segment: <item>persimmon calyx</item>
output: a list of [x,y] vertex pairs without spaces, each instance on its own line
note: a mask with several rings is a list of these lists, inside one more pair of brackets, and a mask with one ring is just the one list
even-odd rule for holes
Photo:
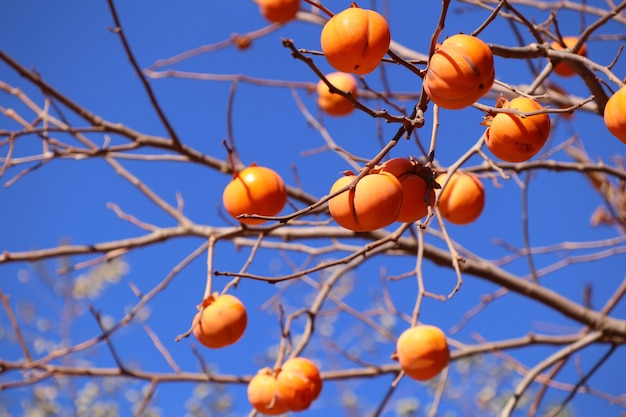
[[420,177],[425,181],[432,186],[433,189],[439,189],[442,187],[438,183],[434,181],[435,175],[434,171],[430,167],[425,165],[418,161],[413,157],[409,157],[414,166],[414,173]]
[[[239,177],[242,170],[237,170],[233,164],[232,170],[233,168],[233,179]],[[259,165],[254,161],[250,163],[246,168],[256,167]]]
[[[495,103],[494,108],[499,109],[510,109],[510,101],[501,94],[497,98]],[[489,112],[483,119],[480,124],[487,127],[490,127],[495,116],[494,112]]]
[[257,374],[262,375],[269,375],[276,376],[276,375],[279,371],[273,369],[268,367],[264,367],[257,372]]
[[501,94],[496,100],[495,107],[496,108],[508,109],[510,106],[510,101]]
[[219,297],[219,293],[217,292],[213,292],[213,293],[206,297],[201,303],[196,306],[197,310],[200,311],[202,310],[214,302]]

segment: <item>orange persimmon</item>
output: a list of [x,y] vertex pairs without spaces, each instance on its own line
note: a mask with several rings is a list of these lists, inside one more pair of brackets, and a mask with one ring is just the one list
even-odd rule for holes
[[[389,225],[395,221],[402,206],[402,186],[398,179],[392,174],[382,172],[380,173],[371,173],[361,178],[354,186],[331,198],[328,203],[331,216],[342,227],[358,232],[372,231]],[[352,183],[355,177],[353,173],[347,172],[344,176],[338,179],[331,188],[330,193],[332,194]]]
[[278,401],[288,409],[292,411],[301,411],[309,408],[312,402],[317,399],[322,389],[322,381],[318,368],[311,360],[301,357],[296,357],[288,360],[282,365],[281,369],[276,378],[276,397]]
[[[484,188],[480,180],[472,174],[456,171],[442,190],[438,202],[438,207],[439,211],[444,218],[452,223],[461,225],[470,223],[476,220],[483,211],[485,203],[485,193]],[[448,175],[444,173],[437,176],[437,182],[442,186]]]
[[263,17],[270,22],[275,23],[285,23],[294,19],[300,7],[300,0],[253,0],[259,7],[260,12]]
[[[529,160],[543,147],[549,137],[551,126],[550,117],[545,113],[523,117],[519,115],[510,113],[497,113],[494,117],[489,116],[483,123],[488,126],[485,143],[489,150],[497,157],[508,162],[521,162]],[[497,107],[517,110],[523,113],[528,113],[540,111],[544,108],[535,100],[525,97],[517,97],[510,101],[500,98]]]
[[351,7],[335,15],[327,21],[321,32],[320,41],[322,50],[329,64],[338,71],[362,75],[370,73],[378,66],[388,50],[391,39],[390,30],[386,19],[376,11],[360,8],[353,2]]
[[[401,183],[403,196],[401,208],[395,221],[404,222],[414,222],[422,218],[428,214],[428,206],[433,204],[435,200],[435,193],[433,188],[428,186],[426,180],[420,175],[418,163],[406,158],[394,158],[387,161],[380,167],[379,172],[385,172],[390,173],[396,177]],[[427,188],[430,188],[429,192],[427,197]]]
[[[284,208],[287,198],[286,188],[280,175],[271,169],[251,164],[250,166],[234,174],[234,178],[225,188],[223,194],[223,204],[229,214],[234,218],[244,214],[255,214],[265,216],[275,216]],[[265,219],[239,218],[240,223],[251,225],[264,223]]]
[[443,108],[450,109],[461,109],[469,106],[489,91],[493,84],[495,75],[493,54],[488,46],[483,41],[476,37],[463,34],[458,34],[447,38],[435,51],[429,62],[423,85],[425,92],[433,102]]
[[610,97],[605,106],[603,118],[606,126],[611,133],[621,141],[626,144],[626,86],[624,86]]
[[396,351],[393,357],[398,360],[401,368],[410,378],[420,381],[426,381],[436,376],[449,364],[450,358],[450,353],[445,334],[440,328],[430,325],[418,325],[404,331],[397,340]]
[[[554,66],[554,73],[555,73],[563,77],[570,77],[574,75],[575,71],[565,62],[560,62]],[[565,45],[568,49],[574,46],[578,41],[578,37],[574,36],[567,36],[562,38]],[[586,57],[587,55],[587,49],[586,44],[583,43],[582,45],[576,53],[581,56]],[[563,46],[557,41],[553,41],[551,44],[551,48],[558,50],[564,50]]]
[[[327,114],[333,116],[342,116],[347,115],[353,112],[354,108],[353,104],[344,97],[338,94],[332,93],[324,81],[320,80],[317,85],[316,89],[317,95],[317,105]],[[327,80],[338,89],[350,93],[353,97],[357,98],[357,81],[353,75],[341,72],[335,72],[326,75]]]
[[288,411],[287,407],[278,401],[276,394],[277,381],[275,376],[269,368],[264,368],[257,373],[250,381],[247,388],[247,394],[250,404],[260,413],[271,416],[284,414]]
[[194,320],[193,334],[200,343],[205,346],[211,348],[221,348],[235,343],[241,338],[245,331],[247,324],[247,313],[244,304],[235,296],[228,294],[219,295],[217,292],[204,299],[200,307],[200,311],[195,315]]

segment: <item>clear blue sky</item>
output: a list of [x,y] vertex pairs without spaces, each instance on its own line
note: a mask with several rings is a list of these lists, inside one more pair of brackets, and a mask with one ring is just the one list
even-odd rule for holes
[[[25,0],[0,4],[0,48],[25,66],[34,68],[45,80],[75,101],[104,118],[153,135],[166,135],[126,57],[117,36],[106,29],[113,24],[105,1],[57,1]],[[62,238],[83,244],[141,235],[142,231],[117,217],[106,205],[111,201],[144,222],[166,227],[174,222],[100,160],[55,160],[0,191],[0,250],[18,251],[55,246]],[[328,152],[304,156],[304,152],[323,146],[320,134],[308,125],[287,88],[271,88],[242,83],[236,93],[233,115],[234,137],[242,160],[271,166],[294,186],[293,165],[304,188],[313,195],[324,196],[340,171],[349,168],[342,159]],[[142,67],[196,47],[228,39],[231,34],[252,31],[265,25],[252,1],[222,2],[137,1],[116,3],[130,45]],[[581,174],[539,171],[529,190],[531,243],[535,246],[606,239],[618,235],[614,229],[589,227],[589,216],[601,202]],[[170,79],[151,81],[157,96],[180,138],[191,147],[218,158],[226,157],[221,142],[227,136],[226,105],[231,83]],[[184,61],[173,69],[218,74],[243,74],[260,78],[316,83],[315,73],[281,46],[280,37],[294,38],[296,47],[319,50],[319,26],[296,22],[259,41],[243,53],[232,48]],[[125,160],[123,164],[171,204],[179,191],[184,198],[186,215],[199,224],[226,225],[218,215],[222,190],[229,178],[201,167],[172,162],[153,164]],[[478,255],[493,260],[507,253],[494,239],[522,246],[521,189],[514,181],[483,181],[487,191],[487,205],[480,219],[469,226],[448,226],[453,238]],[[206,262],[203,254],[150,303],[149,324],[184,370],[198,370],[188,339],[175,344],[174,337],[186,330],[204,287]],[[250,307],[250,328],[240,343],[221,351],[202,351],[207,361],[224,374],[251,374],[266,364],[258,359],[277,343],[276,314],[259,309],[278,290],[274,286],[244,280],[235,293]],[[522,336],[531,331],[559,334],[573,332],[573,323],[516,295],[493,303],[465,329],[453,337],[470,344],[474,333],[491,340]],[[109,287],[93,305],[117,320],[137,301],[127,285],[130,281],[147,292],[202,241],[198,239],[183,239],[136,251],[124,258],[131,267],[120,285]],[[601,306],[624,277],[626,258],[623,254],[595,263],[575,265],[547,276],[545,284],[580,302],[584,283],[593,284],[593,306]],[[554,134],[548,146],[556,146],[578,133],[591,157],[609,161],[611,156],[624,155],[625,146],[607,133],[597,115],[577,114],[571,124],[553,115]],[[405,45],[425,53],[438,14],[439,2],[391,4],[392,38]],[[460,112],[442,111],[436,159],[444,167],[454,162],[483,132],[481,111],[469,109]],[[388,140],[398,127],[381,125],[366,115],[356,113],[345,119],[324,119],[326,127],[337,143],[362,157],[372,157],[380,147],[376,128]],[[31,266],[10,264],[1,268],[1,289],[16,301],[30,299],[37,304],[37,315],[58,315],[63,302],[42,286]],[[446,303],[427,300],[419,318],[449,330],[495,286],[468,276],[460,293]],[[355,288],[348,301],[356,308],[366,308],[378,291],[382,266],[392,276],[412,269],[412,259],[373,260],[354,272]],[[114,340],[124,360],[152,371],[170,370],[140,325],[122,331]],[[626,391],[622,370],[626,357],[622,351],[590,381],[593,386],[617,395]],[[160,387],[156,400],[166,416],[182,414],[192,386],[171,384]],[[484,10],[450,14],[443,36],[474,30],[486,16]],[[531,82],[528,68],[518,61],[496,60],[497,78],[512,85]],[[455,284],[453,271],[427,264],[423,267],[429,291],[446,294]],[[254,273],[275,275],[291,271],[285,256],[262,251],[252,268]],[[365,405],[377,405],[389,380],[348,381],[347,386],[357,391]],[[244,264],[248,251],[237,252],[228,242],[217,245],[216,269],[236,271]],[[406,280],[390,286],[395,304],[410,315],[415,298],[415,281]],[[580,395],[576,415],[617,415],[618,409],[589,395]],[[328,384],[323,397],[306,415],[328,415],[328,410],[336,412],[342,385]],[[421,84],[401,67],[386,67],[393,89],[415,92]],[[515,45],[508,23],[496,20],[481,36],[487,42]],[[589,42],[589,57],[605,65],[612,60],[620,42]],[[333,324],[337,343],[345,343],[345,348],[362,347],[364,343],[354,338],[347,316]],[[98,334],[88,312],[71,327],[72,342],[76,343]],[[393,415],[394,400],[414,395],[429,403],[420,385],[404,380],[385,415]],[[0,65],[0,79],[38,98],[37,91],[4,65]],[[286,290],[286,307],[290,312],[311,288],[299,283]],[[31,155],[42,146],[36,138],[20,140],[14,155]],[[563,12],[560,26],[562,33],[578,33],[580,18]],[[515,357],[531,368],[547,350],[539,347]],[[589,96],[580,80],[552,79],[581,97]],[[400,143],[391,156],[421,155],[412,140]],[[3,338],[0,342],[1,357],[19,359],[20,351]],[[582,367],[587,370],[602,353],[593,349],[582,356]],[[32,118],[13,98],[1,93],[0,106],[13,107]],[[315,97],[302,89],[296,92],[315,116]],[[528,265],[522,259],[507,266],[510,271],[525,277]],[[321,365],[325,371],[352,365],[338,357]],[[97,353],[98,365],[115,366],[104,346]],[[536,258],[538,268],[549,265],[568,252]],[[235,388],[237,412],[246,413],[242,388]],[[350,2],[328,1],[327,6],[337,12]],[[325,346],[323,337],[306,353],[314,355]],[[624,33],[624,26],[610,25],[602,33]],[[418,133],[426,144],[432,128],[428,124]],[[366,77],[371,86],[380,87],[380,78],[375,73]],[[621,302],[613,315],[626,319],[626,306]],[[379,357],[385,362],[394,347],[389,343]],[[622,78],[626,72],[623,58],[614,71]],[[19,271],[27,271],[32,279],[20,284]],[[332,70],[320,57],[314,58],[323,71]],[[15,168],[4,174],[3,184],[19,172]],[[305,257],[287,254],[291,262],[302,263]],[[16,128],[3,117],[1,129]],[[407,324],[398,323],[393,331],[398,334]],[[8,326],[6,315],[0,315],[2,327]],[[553,158],[568,160],[561,150]],[[228,281],[216,279],[218,290]],[[55,260],[46,265],[54,270]]]

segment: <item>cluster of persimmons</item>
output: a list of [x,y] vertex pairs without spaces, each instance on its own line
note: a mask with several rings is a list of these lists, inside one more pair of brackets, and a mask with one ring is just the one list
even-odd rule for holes
[[[293,357],[288,359],[279,367],[274,369],[262,368],[249,380],[247,392],[249,402],[258,412],[268,415],[279,415],[289,411],[297,412],[308,409],[313,401],[317,399],[322,390],[323,382],[318,366],[310,359],[303,357]],[[436,326],[420,324],[404,331],[397,340],[396,348],[391,357],[398,361],[403,371],[411,378],[421,381],[426,381],[436,376],[449,364],[450,352],[444,332]],[[238,341],[244,334],[247,324],[247,314],[243,303],[233,295],[215,293],[203,301],[193,323],[193,334],[202,345],[215,349],[226,347]]]
[[[417,222],[435,207],[446,220],[456,224],[469,224],[479,217],[485,205],[485,192],[480,180],[473,174],[461,171],[435,176],[433,171],[412,158],[394,158],[370,169],[365,175],[347,171],[331,186],[328,203],[330,215],[338,225],[356,232],[367,232],[386,227],[394,222]],[[353,74],[364,75],[373,71],[383,59],[390,45],[391,35],[386,19],[375,11],[360,8],[353,3],[351,7],[332,16],[322,28],[320,42],[326,61],[338,71],[328,74],[317,85],[317,105],[330,116],[347,116],[354,110],[354,100],[358,99],[358,84]],[[443,108],[455,110],[469,107],[490,90],[495,78],[493,54],[486,43],[474,36],[459,34],[447,38],[434,50],[423,79],[423,88],[430,101]],[[484,118],[486,146],[495,157],[508,162],[528,161],[545,145],[550,131],[550,117],[536,100],[522,96],[510,100],[499,98],[496,103],[496,110]],[[251,380],[248,387],[248,401],[259,412],[270,416],[307,409],[320,394],[323,384],[317,364],[305,357],[292,357],[274,369],[262,368]],[[288,200],[284,181],[273,169],[253,164],[237,172],[233,165],[233,178],[223,191],[223,203],[226,211],[243,225],[258,225],[281,212]],[[392,357],[397,360],[405,374],[421,382],[435,377],[448,365],[450,354],[444,331],[432,325],[419,324],[401,333]],[[193,333],[200,343],[210,348],[221,348],[234,343],[242,337],[247,325],[246,309],[239,299],[231,295],[214,293],[202,302],[193,324]],[[604,116],[608,130],[626,144],[626,87],[610,97]],[[300,7],[300,0],[254,0],[259,6],[260,12],[269,22],[284,23],[294,19]],[[558,63],[553,70],[559,75],[570,76],[575,72],[564,63]],[[572,48],[578,38],[566,37],[563,45],[554,42],[553,49]],[[581,55],[587,54],[584,43],[575,51]]]

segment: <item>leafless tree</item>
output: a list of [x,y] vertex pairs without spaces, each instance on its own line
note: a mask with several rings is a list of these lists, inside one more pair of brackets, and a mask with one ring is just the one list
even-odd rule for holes
[[[67,241],[41,249],[13,247],[9,235],[0,254],[0,267],[26,267],[20,274],[3,274],[0,295],[3,307],[1,350],[19,347],[19,355],[0,354],[0,399],[2,415],[13,415],[19,393],[25,415],[159,415],[159,402],[175,382],[189,388],[186,415],[234,415],[245,400],[245,386],[257,369],[231,373],[230,362],[242,361],[237,356],[214,356],[188,336],[196,306],[213,291],[247,295],[249,311],[267,315],[265,331],[274,342],[240,341],[261,366],[279,367],[287,357],[307,356],[319,363],[325,389],[311,410],[328,409],[351,415],[440,415],[557,416],[575,412],[581,396],[612,405],[617,416],[626,414],[626,384],[607,386],[597,374],[623,371],[626,334],[623,299],[626,289],[626,203],[624,154],[587,153],[585,146],[599,139],[578,134],[578,123],[592,124],[603,140],[620,142],[606,131],[602,116],[608,98],[622,86],[626,2],[503,0],[460,0],[414,6],[400,2],[372,2],[392,18],[419,7],[436,7],[439,21],[417,31],[425,38],[423,50],[394,39],[377,73],[359,78],[358,98],[336,91],[353,102],[360,123],[369,123],[369,146],[337,136],[350,134],[350,118],[331,120],[316,110],[312,96],[318,80],[326,80],[324,57],[301,31],[319,31],[331,13],[348,6],[305,0],[294,22],[251,28],[197,48],[188,44],[177,54],[144,66],[139,62],[121,12],[108,0],[111,34],[120,40],[120,65],[130,65],[150,104],[140,111],[155,113],[164,133],[156,134],[106,117],[76,101],[28,65],[0,49],[0,61],[22,79],[18,85],[0,77],[2,125],[0,132],[0,173],[6,190],[29,186],[28,177],[45,174],[52,164],[72,164],[75,176],[89,160],[106,164],[109,175],[121,177],[162,216],[158,222],[123,201],[106,205],[132,233],[120,232],[113,238],[77,244]],[[220,205],[204,208],[212,217],[188,216],[182,192],[174,197],[158,192],[156,171],[145,175],[144,167],[192,167],[212,182],[226,184],[233,170],[248,164],[254,143],[234,134],[237,129],[253,131],[244,117],[233,117],[239,96],[258,86],[266,94],[287,90],[292,96],[284,103],[302,116],[303,132],[291,132],[293,142],[305,131],[319,142],[296,144],[303,160],[340,161],[344,169],[364,173],[393,155],[411,156],[433,172],[471,171],[489,185],[487,199],[494,213],[509,210],[515,215],[489,229],[450,227],[435,206],[423,220],[358,234],[334,224],[326,204],[332,195],[309,190],[317,171],[294,168],[287,182],[288,207],[260,226],[245,226],[228,217]],[[484,133],[473,139],[450,138],[456,115],[431,104],[420,86],[430,56],[444,35],[468,29],[453,26],[459,16],[472,23],[472,34],[486,39],[496,59],[496,83],[484,99],[462,112],[472,112],[477,119],[503,111],[493,104],[498,96],[529,96],[540,101],[553,121],[552,138],[536,158],[520,163],[501,162],[486,150]],[[183,79],[215,90],[229,85],[228,99],[219,105],[228,137],[211,137],[211,152],[199,140],[181,135],[155,90],[164,83]],[[399,333],[420,321],[446,326],[453,357],[449,368],[429,383],[409,382],[391,356]],[[218,53],[259,54],[250,60],[271,69],[277,63],[262,60],[267,47],[298,67],[306,81],[254,76],[251,68],[234,68],[228,74],[183,70],[193,58],[213,59]],[[171,301],[189,320],[179,324],[177,341],[149,316],[154,301],[200,260],[207,274],[193,282],[197,299]],[[590,224],[569,224],[569,216],[551,213],[556,230],[537,230],[532,220],[553,200],[564,194],[570,203],[591,190],[599,208],[585,214]],[[127,268],[142,269],[131,261],[142,250],[180,244],[190,250],[167,259],[172,269],[142,280]],[[602,45],[613,56],[604,61],[551,47],[572,15],[580,19],[579,44]],[[12,293],[26,282],[49,287],[61,306],[58,319],[46,318],[37,308],[37,295],[21,301]],[[133,361],[117,340],[126,334],[147,338],[169,368]],[[135,301],[121,316],[107,310],[106,294],[112,287],[130,289]],[[493,337],[489,324],[519,320],[524,331]],[[567,62],[577,74],[560,84],[551,73],[558,62]],[[70,328],[86,313],[91,330],[78,339]],[[217,258],[236,251],[241,263],[222,270]],[[444,164],[435,157],[452,143],[458,150],[455,160]],[[171,353],[172,345],[184,346],[195,367],[179,366],[181,352]],[[515,191],[517,203],[488,194],[496,187]],[[258,263],[268,252],[283,265],[278,272]],[[275,117],[267,124],[280,123],[279,109],[255,109],[260,101],[248,109]],[[585,229],[585,240],[569,241],[566,228]],[[483,288],[480,298],[460,300],[470,287]],[[270,283],[271,296],[254,294],[258,282]],[[396,73],[413,80],[413,88],[397,87]],[[508,304],[524,309],[501,318],[498,312]],[[425,389],[430,403],[420,405],[414,392]],[[566,326],[546,325],[545,316],[562,318]],[[372,295],[365,301],[350,297],[357,292]],[[411,305],[398,300],[409,288]],[[2,196],[2,207],[21,205]],[[438,324],[437,316],[449,310],[449,317]],[[467,239],[467,230],[483,239]],[[509,32],[494,37],[495,28]],[[461,137],[466,127],[454,126]],[[459,310],[455,303],[474,306]],[[409,21],[421,25],[419,15]]]

